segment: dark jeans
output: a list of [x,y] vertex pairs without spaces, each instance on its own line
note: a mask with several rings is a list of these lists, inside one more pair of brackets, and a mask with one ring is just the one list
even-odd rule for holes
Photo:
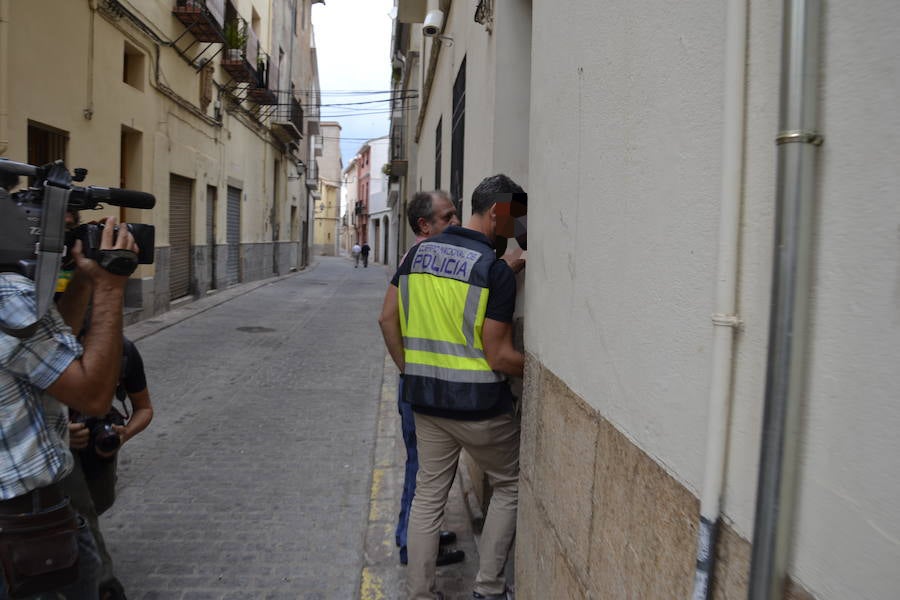
[[364,268],[366,268],[368,263],[368,254],[362,254],[362,259]]
[[398,407],[401,418],[401,428],[407,455],[401,505],[395,537],[396,543],[400,548],[401,560],[406,560],[407,534],[410,512],[416,486],[416,476],[419,466],[418,462],[417,443],[414,417],[411,405],[405,401],[403,394],[403,379],[402,374],[399,378],[398,397]]

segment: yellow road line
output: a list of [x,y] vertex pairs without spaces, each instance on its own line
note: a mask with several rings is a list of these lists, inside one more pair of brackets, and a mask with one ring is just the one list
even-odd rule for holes
[[360,592],[360,600],[385,600],[383,588],[383,580],[368,567],[364,567],[362,573]]

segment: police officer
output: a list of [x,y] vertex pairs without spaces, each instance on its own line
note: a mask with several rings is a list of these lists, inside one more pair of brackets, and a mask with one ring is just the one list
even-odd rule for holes
[[439,529],[461,448],[465,449],[491,479],[493,492],[479,547],[480,563],[472,598],[498,600],[508,597],[502,573],[515,532],[518,489],[519,424],[506,375],[522,377],[525,357],[512,346],[512,324],[516,292],[514,273],[504,261],[497,259],[493,243],[498,227],[506,226],[503,215],[498,218],[497,204],[513,194],[524,194],[522,188],[503,174],[484,179],[472,193],[472,217],[465,228],[453,226],[413,247],[389,285],[379,321],[388,351],[404,377],[404,395],[414,408],[420,462],[409,528],[407,588],[410,600],[443,598],[435,588],[435,561],[439,545]]

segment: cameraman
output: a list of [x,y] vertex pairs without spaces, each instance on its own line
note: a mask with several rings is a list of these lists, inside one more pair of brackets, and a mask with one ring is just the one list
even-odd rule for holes
[[[104,418],[85,421],[84,417],[70,409],[69,442],[75,461],[74,469],[62,482],[62,486],[75,508],[88,522],[95,540],[102,563],[99,581],[100,600],[125,600],[124,589],[113,573],[112,560],[105,545],[97,518],[114,504],[118,449],[149,425],[153,417],[153,410],[147,385],[142,358],[135,345],[124,337],[120,381],[115,395],[125,409],[126,415],[122,415],[114,406]],[[115,439],[111,445],[118,443],[119,448],[106,453],[100,446],[110,445],[110,437]],[[130,399],[132,407],[131,417],[127,419],[126,396]],[[97,436],[103,436],[103,443],[97,443]]]
[[[47,551],[66,565],[73,563],[61,545],[48,548],[30,534],[15,530],[24,522],[37,522],[47,514],[66,514],[67,502],[58,484],[73,468],[73,457],[68,448],[68,406],[84,414],[99,416],[107,414],[119,378],[122,350],[122,308],[127,275],[115,275],[82,255],[80,240],[71,249],[77,266],[66,292],[35,324],[37,293],[35,283],[5,264],[0,273],[0,414],[4,414],[0,432],[0,555],[25,552],[38,561]],[[14,584],[37,593],[63,585],[58,591],[65,598],[97,598],[97,573],[99,562],[90,529],[80,520],[77,532],[78,562],[76,578],[67,570],[44,566],[37,576],[4,559],[4,580],[0,590],[0,598],[7,598],[7,587]],[[110,218],[102,234],[100,249],[137,252],[138,248],[126,227],[120,227],[114,240],[115,218]],[[93,323],[82,344],[71,333],[80,329],[89,300],[93,305]]]

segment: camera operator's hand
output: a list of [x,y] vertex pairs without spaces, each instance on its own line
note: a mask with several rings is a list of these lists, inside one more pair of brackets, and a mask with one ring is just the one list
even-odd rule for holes
[[90,437],[90,432],[84,424],[79,422],[75,423],[68,423],[69,435],[69,445],[71,449],[80,450],[86,448],[88,445]]
[[[74,245],[72,251],[78,269],[88,275],[95,284],[104,284],[120,287],[127,281],[128,275],[118,275],[100,266],[96,261],[85,258],[82,252],[81,240],[77,240]],[[114,216],[103,219],[104,227],[101,235],[100,250],[130,251],[137,255],[139,249],[125,223],[121,224],[118,228],[118,234],[114,231],[116,227],[116,220]]]

